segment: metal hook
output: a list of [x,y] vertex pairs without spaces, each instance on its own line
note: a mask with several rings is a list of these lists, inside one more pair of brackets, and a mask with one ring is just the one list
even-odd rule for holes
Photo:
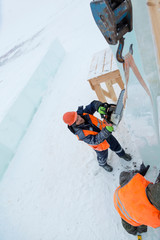
[[130,52],[132,56],[133,54],[133,44],[130,44],[129,50],[129,54]]
[[119,41],[119,43],[116,55],[117,61],[120,61],[118,62],[123,63],[124,62],[124,58],[122,57],[122,53],[124,45],[124,40],[126,39],[122,37]]
[[[122,55],[123,48],[124,46],[124,42],[125,38],[122,37],[119,41],[119,43],[116,55],[117,61],[121,62],[119,63],[124,63],[124,57]],[[133,55],[133,44],[131,44],[129,48],[129,52]]]

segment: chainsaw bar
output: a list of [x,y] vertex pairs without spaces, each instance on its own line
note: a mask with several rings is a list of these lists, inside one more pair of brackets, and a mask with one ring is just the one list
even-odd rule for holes
[[111,118],[111,122],[115,125],[117,126],[121,120],[123,115],[123,109],[124,107],[123,100],[125,89],[123,89],[120,94],[118,99],[115,111],[112,113]]

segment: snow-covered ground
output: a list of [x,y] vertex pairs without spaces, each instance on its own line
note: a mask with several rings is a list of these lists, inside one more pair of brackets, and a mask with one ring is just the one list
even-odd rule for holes
[[[119,183],[119,174],[122,170],[137,169],[142,161],[137,146],[142,144],[139,134],[146,130],[148,139],[153,138],[152,128],[147,128],[146,119],[137,123],[130,118],[130,111],[128,111],[114,134],[123,146],[134,157],[130,163],[118,158],[114,153],[109,152],[109,163],[115,168],[111,174],[99,167],[93,150],[83,143],[77,141],[76,137],[70,133],[62,120],[63,113],[72,110],[77,110],[77,106],[89,104],[96,97],[87,80],[88,71],[92,55],[97,51],[104,49],[107,45],[94,22],[90,10],[89,1],[70,0],[66,1],[36,0],[27,2],[6,0],[2,5],[2,23],[1,54],[3,63],[1,67],[0,88],[1,93],[0,100],[5,102],[0,109],[0,116],[3,117],[11,104],[24,86],[45,53],[53,39],[58,38],[66,50],[66,56],[56,76],[45,95],[39,109],[32,122],[0,184],[0,238],[4,240],[72,240],[104,240],[124,240],[133,239],[137,237],[128,235],[122,227],[120,218],[113,206],[113,194]],[[143,235],[143,239],[154,240],[159,238],[160,231],[149,228],[148,233]],[[147,175],[148,180],[155,180],[158,170],[153,164]],[[130,126],[134,124],[139,127],[136,137]],[[137,116],[133,119],[138,121]]]

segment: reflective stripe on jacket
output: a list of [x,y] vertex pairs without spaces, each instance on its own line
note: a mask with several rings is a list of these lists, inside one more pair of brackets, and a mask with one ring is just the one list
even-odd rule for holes
[[[95,150],[99,151],[103,151],[108,149],[110,146],[106,140],[106,136],[101,134],[101,136],[97,141],[97,142],[95,140],[95,143],[98,143],[96,144],[91,144],[91,140],[85,141],[85,138],[90,136],[91,137],[97,135],[98,137],[99,132],[94,131],[90,130],[83,130],[83,128],[79,135],[77,134],[76,134],[79,140],[82,140],[86,142],[90,146]],[[83,113],[84,117],[86,115],[88,116],[90,121],[92,125],[96,126],[96,127],[101,130],[100,131],[107,126],[106,125],[104,122],[92,115],[87,113]]]
[[146,190],[147,186],[152,182],[147,181],[143,176],[138,173],[123,187],[119,186],[114,193],[114,204],[116,209],[120,215],[122,219],[123,219],[130,224],[134,226],[146,225],[149,226],[154,227],[152,228],[160,227],[160,211],[151,204],[148,199],[146,194]]

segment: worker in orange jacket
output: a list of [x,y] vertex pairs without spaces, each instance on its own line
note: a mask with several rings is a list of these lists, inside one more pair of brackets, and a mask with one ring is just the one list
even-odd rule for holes
[[160,227],[160,173],[156,181],[154,184],[144,178],[144,176],[149,168],[149,164],[146,168],[142,163],[140,171],[136,171],[122,172],[120,175],[120,186],[116,190],[114,194],[114,204],[116,209],[121,217],[123,226],[128,233],[135,235],[139,233],[146,232],[148,226],[155,228]]
[[70,131],[78,137],[78,140],[82,141],[86,143],[96,151],[98,163],[102,167],[107,171],[111,172],[113,168],[107,163],[108,153],[108,148],[109,148],[116,153],[119,157],[124,159],[125,160],[130,162],[131,158],[130,154],[127,154],[121,146],[117,140],[112,134],[112,132],[114,129],[112,125],[102,121],[93,115],[95,112],[99,112],[101,114],[108,114],[109,116],[109,112],[110,104],[107,104],[107,107],[104,107],[104,105],[101,101],[94,100],[88,105],[84,108],[83,107],[83,106],[78,107],[78,111],[66,112],[63,116],[63,121],[67,124]]

